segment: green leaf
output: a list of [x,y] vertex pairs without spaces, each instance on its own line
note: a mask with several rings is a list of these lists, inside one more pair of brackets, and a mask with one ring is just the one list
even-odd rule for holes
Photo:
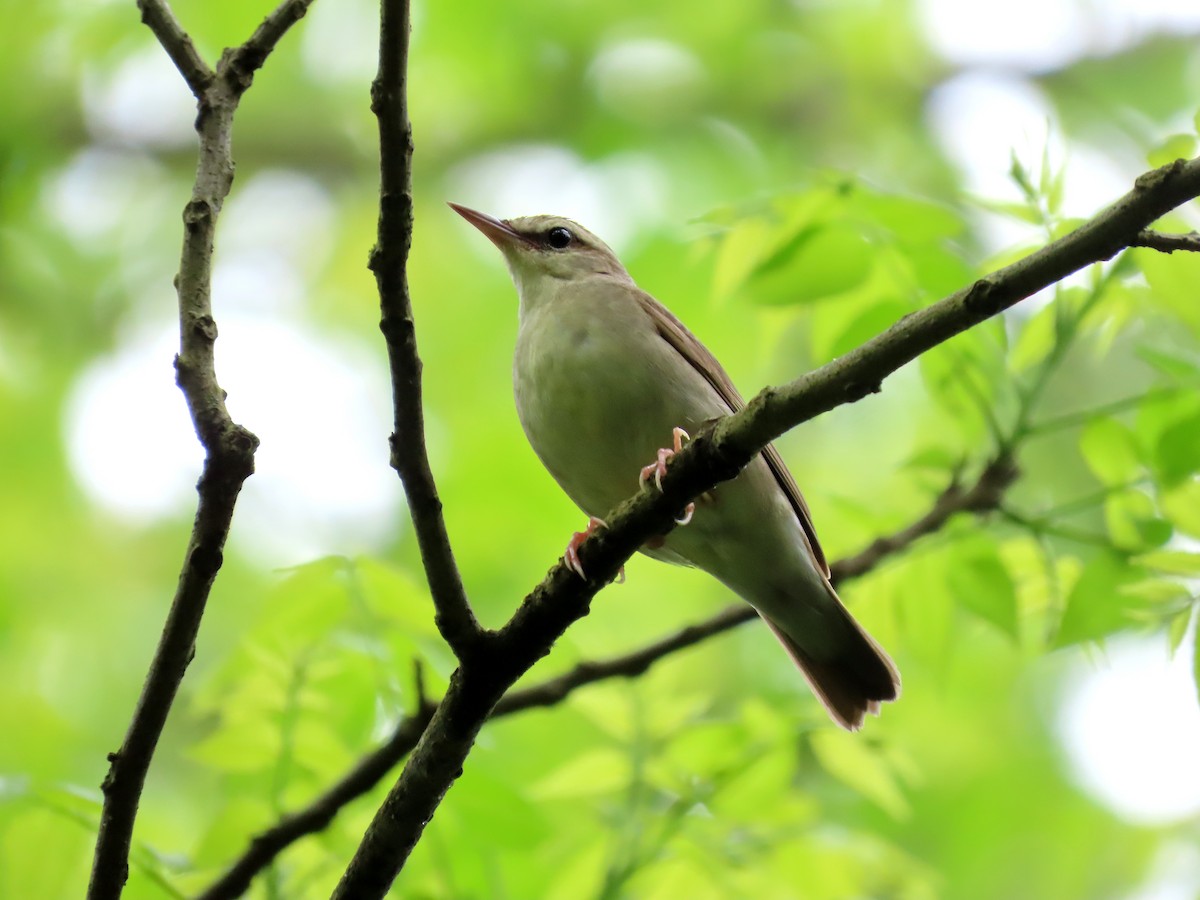
[[1177,653],[1188,633],[1188,627],[1194,610],[1190,607],[1175,614],[1168,624],[1168,637],[1171,654]]
[[530,850],[548,837],[551,829],[542,804],[533,802],[527,794],[525,783],[495,765],[494,759],[478,760],[476,765],[468,768],[462,782],[452,796],[454,810],[470,827],[471,831],[489,836],[489,841],[497,847]]
[[925,199],[894,194],[878,194],[863,189],[856,192],[852,200],[853,206],[870,220],[882,226],[893,234],[898,242],[905,245],[922,244],[961,235],[965,229],[964,219],[948,206]]
[[1030,202],[1036,201],[1038,193],[1034,186],[1029,172],[1019,158],[1015,150],[1010,150],[1010,166],[1009,173],[1010,177]]
[[216,732],[192,746],[188,752],[189,756],[218,771],[234,773],[247,773],[264,771],[275,765],[280,752],[282,739],[276,723],[261,718],[247,719],[224,724]]
[[1137,557],[1135,562],[1150,569],[1167,574],[1190,576],[1200,575],[1200,553],[1188,551],[1174,550],[1163,550],[1142,554]]
[[541,799],[576,797],[617,792],[627,786],[632,774],[631,760],[626,752],[610,747],[599,747],[573,757],[532,785],[529,794]]
[[412,637],[437,637],[438,633],[433,620],[432,607],[427,588],[416,583],[407,572],[391,564],[362,556],[351,563],[355,584],[372,615],[382,618]]
[[1197,698],[1200,699],[1200,624],[1193,629],[1193,680],[1197,689]]
[[737,724],[722,720],[689,723],[686,727],[676,729],[663,753],[663,761],[670,770],[692,773],[709,773],[739,765],[747,750],[745,732]]
[[1055,648],[1081,642],[1099,639],[1129,626],[1132,622],[1131,613],[1145,604],[1141,601],[1122,592],[1121,588],[1144,577],[1144,572],[1119,556],[1104,553],[1088,563],[1067,598],[1065,610],[1054,643]]
[[1130,482],[1140,474],[1142,467],[1136,442],[1131,431],[1119,421],[1110,417],[1090,421],[1080,435],[1079,443],[1081,453],[1090,470],[1106,485],[1116,485]]
[[1185,358],[1171,352],[1151,347],[1139,347],[1137,355],[1156,369],[1174,380],[1185,382],[1193,382],[1200,378],[1200,360]]
[[1190,159],[1196,155],[1197,135],[1180,133],[1171,135],[1150,151],[1147,158],[1151,166],[1158,167],[1169,164],[1178,159]]
[[1200,254],[1178,253],[1169,255],[1143,248],[1131,250],[1150,287],[1150,297],[1155,305],[1187,325],[1195,335],[1200,333],[1200,305],[1197,301],[1197,287],[1200,283]]
[[1177,422],[1166,428],[1160,436],[1154,451],[1154,470],[1165,487],[1172,487],[1181,483],[1200,469],[1200,415]]
[[345,574],[349,564],[343,557],[327,557],[293,568],[272,590],[253,629],[256,638],[286,653],[296,653],[325,638],[345,617],[349,602]]
[[215,816],[210,815],[191,854],[191,862],[199,868],[212,868],[227,862],[243,848],[246,834],[255,833],[270,824],[275,817],[266,801],[246,792],[225,797],[226,801]]
[[572,697],[572,707],[601,731],[620,743],[628,743],[634,740],[637,733],[637,721],[626,694],[614,683],[599,686],[594,690],[579,693]]
[[1048,212],[1056,216],[1061,212],[1065,188],[1065,181],[1067,170],[1067,165],[1063,164],[1045,180],[1042,186],[1046,200]]
[[946,574],[947,566],[953,565],[952,554],[922,556],[904,561],[904,575],[896,584],[898,615],[906,624],[905,638],[908,650],[916,657],[934,666],[943,665],[950,657],[953,642],[957,602],[949,587],[949,580]]
[[967,549],[960,548],[949,565],[947,575],[950,590],[964,607],[995,626],[1014,639],[1018,638],[1016,592],[1013,580],[992,542],[972,541]]
[[830,347],[830,356],[835,357],[841,356],[884,331],[911,310],[907,304],[897,301],[885,301],[871,305],[850,323]]
[[95,836],[81,828],[65,827],[60,814],[48,808],[21,806],[5,817],[4,840],[0,842],[0,890],[5,897],[50,898],[67,897],[79,894],[78,871],[67,862],[78,860],[87,844],[93,842]]
[[1021,373],[1044,360],[1053,348],[1057,340],[1055,304],[1048,304],[1025,321],[1009,354],[1009,366],[1016,373]]
[[1194,537],[1200,537],[1200,479],[1193,479],[1160,494],[1159,499],[1160,506],[1167,517],[1176,527]]
[[1039,209],[1029,204],[1021,202],[1001,201],[972,195],[972,203],[997,214],[1016,219],[1027,224],[1038,225],[1042,224],[1044,217]]
[[913,279],[920,289],[922,296],[936,298],[952,293],[965,284],[969,284],[979,276],[979,272],[968,263],[956,249],[940,244],[931,243],[902,248],[904,260],[911,269]]
[[810,302],[845,292],[863,283],[872,272],[873,250],[857,229],[848,224],[839,223],[805,229],[779,251],[763,262],[754,272],[747,286],[757,301],[765,304],[780,305]]
[[[575,900],[595,893],[595,885],[603,883],[606,871],[611,862],[611,851],[607,833],[597,829],[594,840],[581,846],[568,844],[566,852],[559,854],[555,860],[553,877],[548,880],[544,895],[545,900]],[[534,865],[532,859],[527,865]]]
[[717,252],[713,278],[713,290],[717,297],[729,296],[742,286],[763,260],[764,248],[769,248],[774,236],[772,227],[762,219],[750,218],[738,223],[726,233]]
[[1138,406],[1134,423],[1135,429],[1140,447],[1147,451],[1148,460],[1153,461],[1154,450],[1165,432],[1177,423],[1195,417],[1200,417],[1200,396],[1191,391],[1180,391],[1154,398],[1153,402],[1144,402]]
[[995,394],[1003,366],[1003,352],[996,335],[985,328],[978,328],[963,334],[922,355],[918,362],[919,371],[932,399],[951,415],[954,425],[965,435],[977,437],[986,431],[985,409],[990,410],[995,404]]
[[1152,576],[1146,579],[1126,586],[1123,591],[1130,596],[1145,600],[1147,605],[1166,611],[1191,605],[1191,595],[1186,586],[1176,579],[1163,578],[1158,576]]
[[917,470],[928,470],[938,472],[946,472],[953,471],[962,461],[962,456],[948,448],[940,445],[934,445],[922,448],[909,457],[904,464],[905,468]]
[[811,745],[817,760],[826,771],[878,805],[896,819],[904,820],[911,814],[911,807],[894,774],[884,758],[855,736],[843,731],[829,728],[815,732],[811,738]]
[[1160,546],[1170,539],[1174,530],[1171,523],[1158,516],[1153,500],[1141,491],[1129,490],[1108,496],[1105,502],[1105,520],[1110,535],[1116,545],[1133,551]]
[[713,806],[719,814],[732,820],[743,819],[752,821],[780,797],[793,790],[797,766],[797,758],[794,747],[783,741],[778,741],[765,745],[772,749],[748,756],[731,781],[714,799]]
[[293,744],[292,753],[296,764],[307,771],[325,773],[334,773],[344,770],[354,763],[354,759],[327,720],[316,715],[309,715],[297,722],[293,730],[292,739]]

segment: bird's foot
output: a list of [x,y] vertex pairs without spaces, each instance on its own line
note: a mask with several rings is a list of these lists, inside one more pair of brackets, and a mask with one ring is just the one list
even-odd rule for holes
[[[655,462],[642,468],[640,473],[639,484],[643,485],[652,477],[657,488],[661,493],[662,489],[661,478],[666,474],[668,460],[681,450],[684,440],[690,440],[690,435],[680,427],[675,427],[672,433],[673,439],[671,448],[660,448],[657,452],[657,457]],[[680,517],[675,520],[678,525],[686,525],[691,521],[695,508],[695,503],[689,503]]]
[[657,452],[657,458],[655,462],[642,468],[640,472],[639,483],[643,485],[653,476],[657,489],[662,492],[661,478],[667,473],[667,461],[682,449],[683,440],[691,438],[687,432],[679,427],[674,427],[673,432],[673,448],[660,448]]
[[[586,530],[582,532],[575,532],[572,536],[565,551],[563,559],[568,568],[584,580],[588,580],[579,556],[579,548],[586,539],[599,528],[608,528],[607,523],[595,516],[589,518]],[[624,567],[622,566],[619,571],[615,582],[619,584],[625,581]]]

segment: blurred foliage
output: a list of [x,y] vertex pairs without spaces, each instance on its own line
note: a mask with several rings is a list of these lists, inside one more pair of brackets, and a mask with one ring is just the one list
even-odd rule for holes
[[[967,478],[999,447],[1014,447],[1024,473],[1001,515],[958,521],[844,590],[849,604],[899,661],[906,695],[855,737],[834,731],[763,628],[746,628],[669,659],[638,680],[587,687],[560,706],[492,723],[394,890],[408,898],[1106,898],[1131,896],[1152,879],[1172,846],[1197,839],[1196,818],[1149,826],[1124,819],[1085,790],[1058,736],[1058,710],[1087,650],[1132,633],[1159,640],[1164,656],[1192,639],[1200,556],[1200,258],[1133,250],[930,352],[872,397],[807,425],[779,442],[805,489],[832,559],[914,520],[957,472]],[[593,212],[641,284],[677,311],[723,360],[747,393],[846,352],[901,317],[1056,235],[1112,197],[1067,209],[1073,154],[1106,160],[1126,184],[1147,165],[1194,151],[1196,36],[1162,33],[1012,79],[1043,97],[1069,155],[1014,153],[1006,192],[974,197],[928,112],[933,96],[965,66],[938,58],[911,3],[657,2],[418,3],[411,74],[417,223],[411,277],[426,376],[430,444],[464,580],[484,622],[499,625],[556,557],[580,517],[536,464],[517,427],[507,384],[516,305],[498,256],[441,205],[451,198],[503,215]],[[142,329],[170,323],[181,210],[194,169],[190,97],[127,1],[5,6],[0,65],[0,733],[0,897],[79,897],[89,868],[106,753],[118,746],[170,598],[193,509],[187,496],[150,515],[102,502],[71,459],[134,454],[160,423],[129,401],[70,453],[80,398],[99,361],[121,359]],[[425,660],[430,690],[442,689],[453,661],[438,641],[404,509],[393,506],[382,534],[298,541],[295,552],[265,551],[262,533],[286,532],[288,512],[268,505],[255,521],[240,511],[198,648],[142,798],[128,898],[183,897],[201,889],[265,826],[314,797],[413,708],[412,660]],[[321,0],[256,77],[236,122],[238,173],[230,208],[281,175],[302,188],[304,216],[253,219],[294,252],[243,290],[222,292],[222,260],[255,270],[258,235],[226,218],[217,251],[218,371],[235,407],[251,381],[284,364],[265,344],[237,382],[220,364],[239,310],[336,344],[385,378],[373,283],[364,265],[374,234],[375,132],[367,101],[373,69],[375,9],[367,0]],[[729,595],[698,574],[633,560],[627,585],[605,592],[530,679],[637,646],[720,608]],[[256,882],[253,897],[325,897],[369,820],[379,790],[288,851]],[[178,0],[174,8],[208,59],[249,34],[268,6],[232,0]],[[310,397],[280,405],[308,422],[305,443],[323,447],[322,416],[340,397]],[[363,426],[381,462],[367,489],[385,495],[387,410]],[[259,479],[290,449],[264,446]],[[168,352],[141,379],[172,379]],[[301,472],[339,489],[339,470]]]

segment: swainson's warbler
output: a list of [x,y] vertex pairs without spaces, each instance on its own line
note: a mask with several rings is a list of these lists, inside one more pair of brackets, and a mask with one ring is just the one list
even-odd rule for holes
[[[515,398],[520,421],[535,452],[565,492],[588,516],[599,517],[632,494],[639,469],[645,478],[660,471],[683,435],[742,408],[744,402],[718,361],[667,308],[638,288],[609,246],[569,218],[543,215],[501,221],[457,204],[449,204],[502,250],[519,295],[519,326],[514,365]],[[866,713],[899,696],[900,677],[890,658],[850,615],[837,596],[804,499],[774,446],[769,446],[734,480],[718,486],[695,508],[689,523],[641,550],[656,559],[697,567],[715,577],[756,609],[786,649],[834,720],[846,729],[859,729]],[[674,430],[675,447],[659,450]]]

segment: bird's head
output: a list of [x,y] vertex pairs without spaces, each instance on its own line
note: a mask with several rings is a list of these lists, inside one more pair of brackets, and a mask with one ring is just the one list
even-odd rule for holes
[[612,250],[599,238],[572,220],[558,216],[540,215],[502,220],[451,202],[451,207],[490,239],[504,255],[521,299],[523,311],[533,307],[542,299],[556,293],[562,283],[597,276],[605,276],[631,282],[630,277]]

